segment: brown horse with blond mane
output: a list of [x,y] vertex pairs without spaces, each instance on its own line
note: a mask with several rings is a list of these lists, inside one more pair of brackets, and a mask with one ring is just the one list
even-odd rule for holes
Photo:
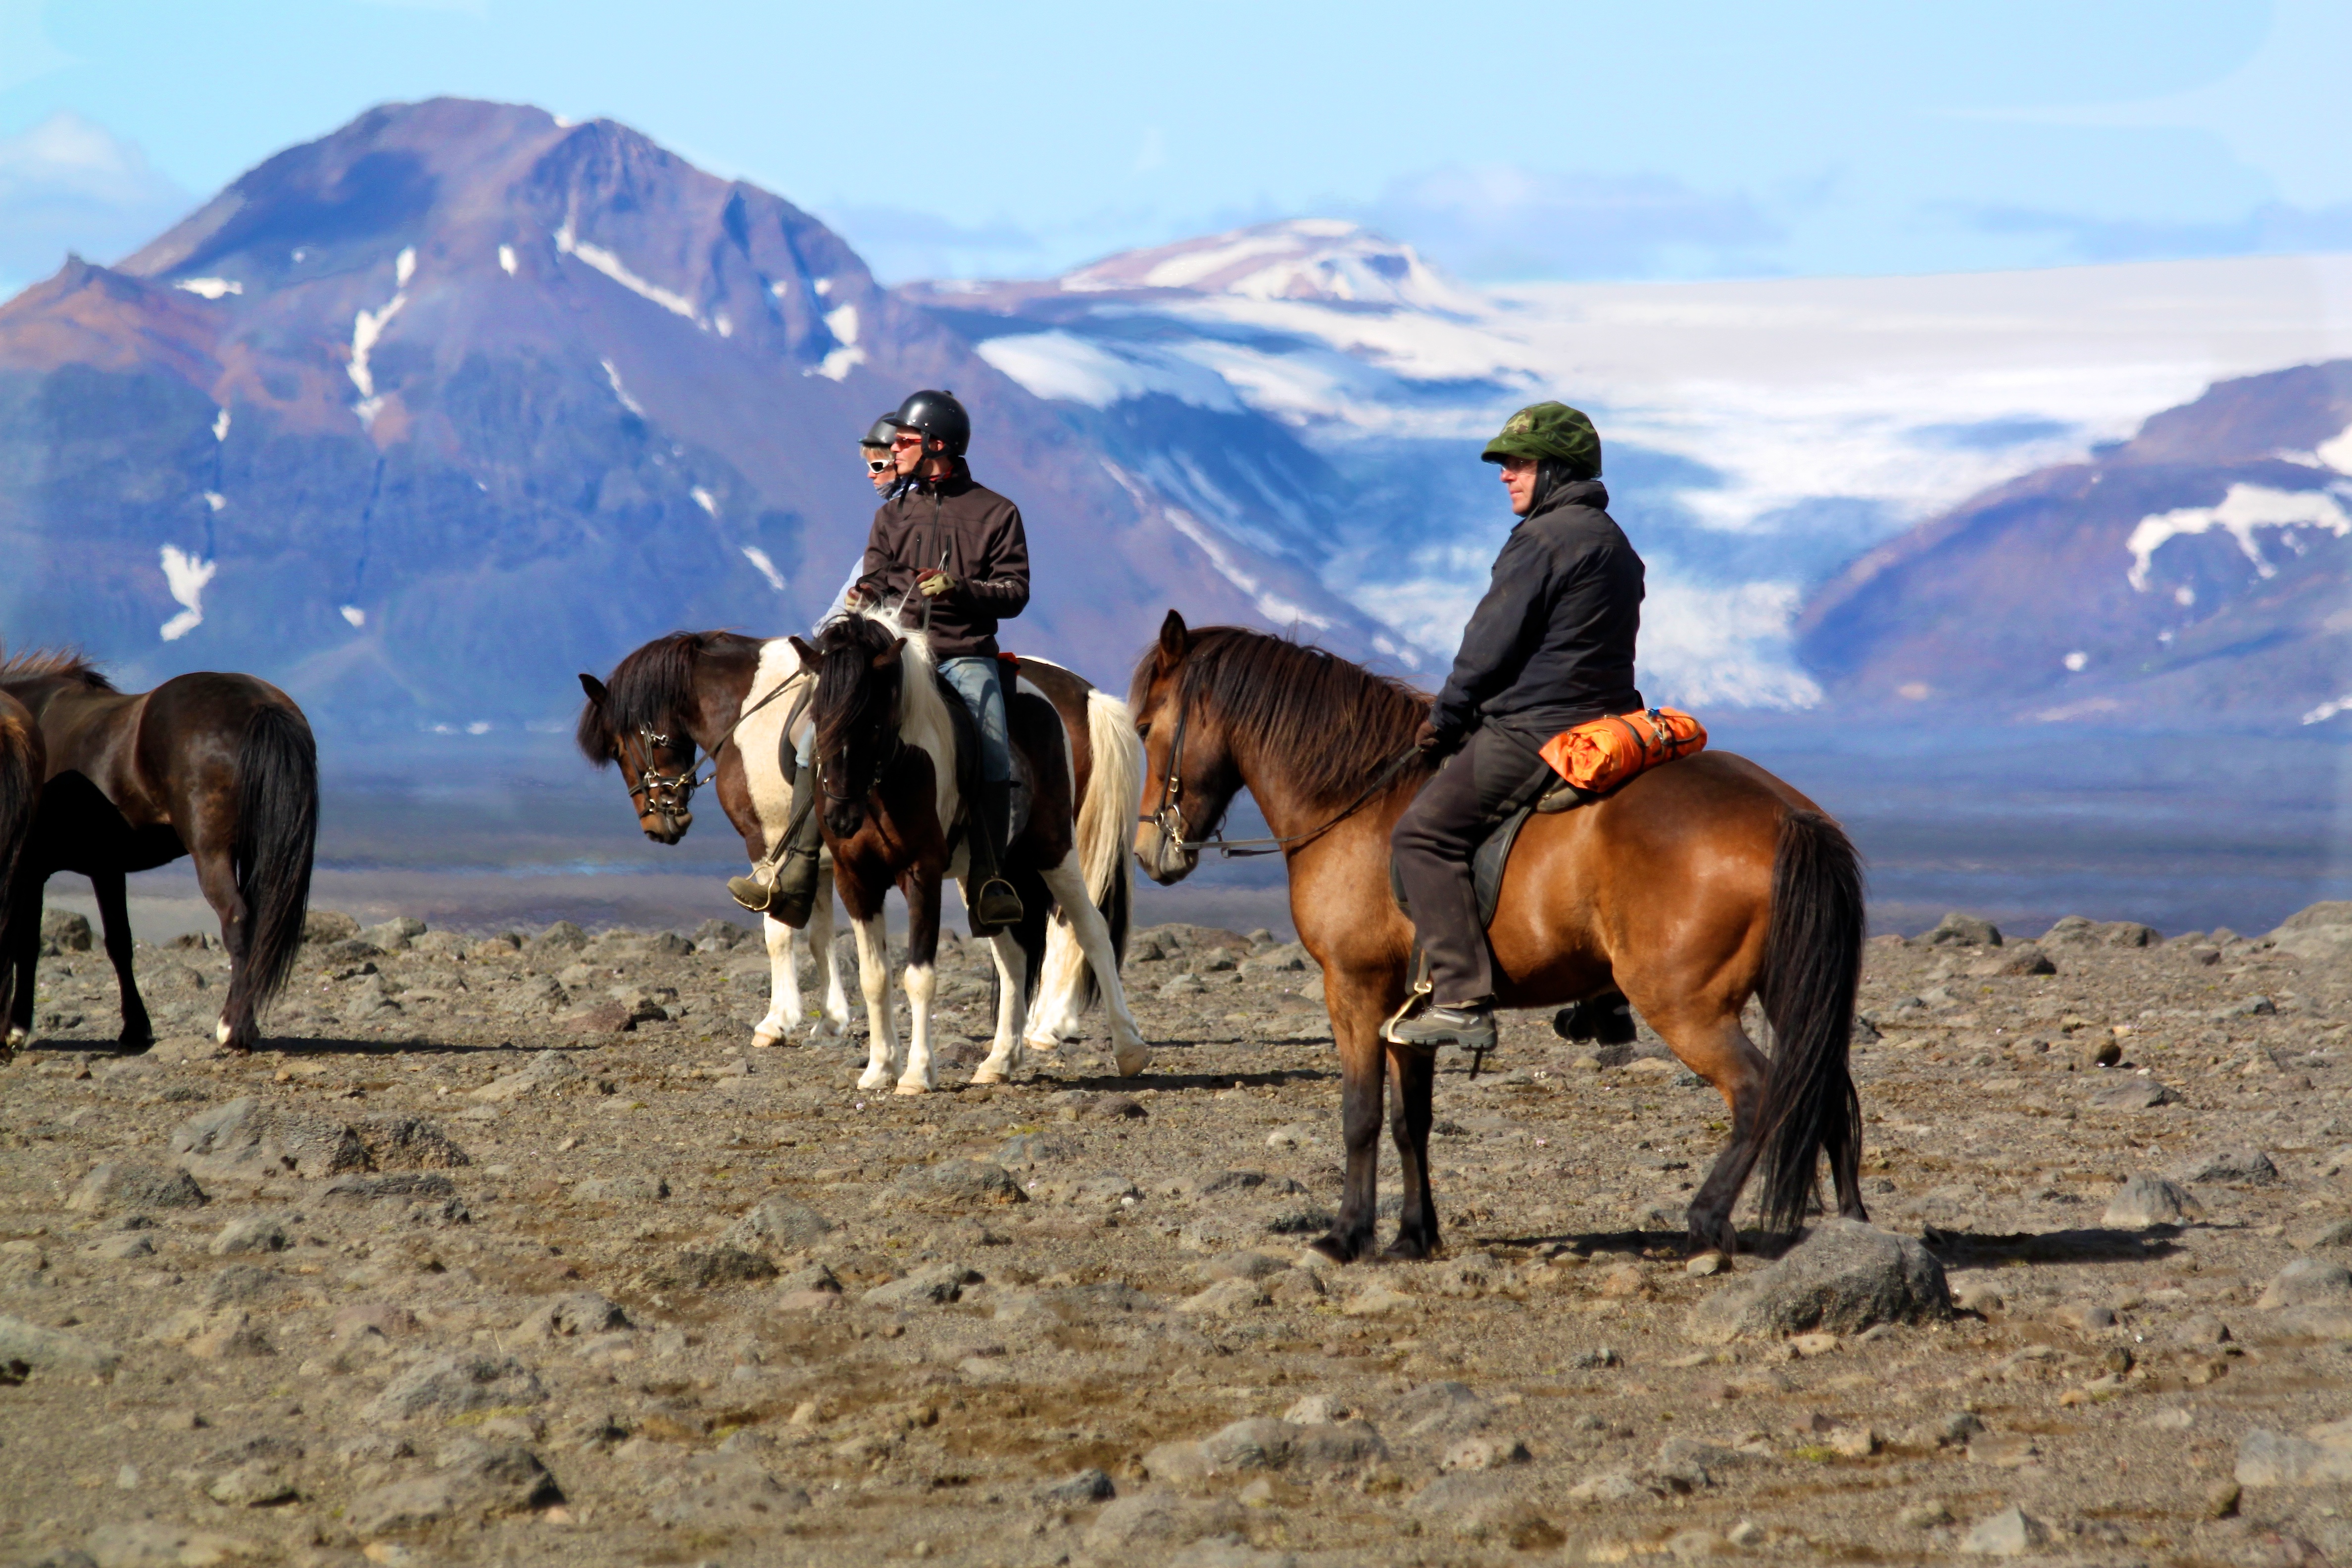
[[[1846,1060],[1865,923],[1858,858],[1843,832],[1806,797],[1748,760],[1709,751],[1650,771],[1591,805],[1528,819],[1510,858],[1489,932],[1502,1007],[1549,1007],[1621,993],[1688,1067],[1720,1091],[1732,1114],[1729,1142],[1688,1208],[1690,1243],[1733,1251],[1735,1204],[1759,1162],[1766,1229],[1795,1230],[1814,1194],[1819,1161],[1826,1154],[1842,1215],[1866,1218],[1859,1191],[1860,1110]],[[1373,1246],[1378,1143],[1385,1079],[1394,1079],[1393,1133],[1405,1192],[1391,1258],[1429,1258],[1440,1244],[1428,1165],[1435,1056],[1381,1040],[1381,1026],[1406,999],[1413,929],[1389,894],[1389,833],[1434,764],[1411,751],[1428,698],[1322,650],[1236,626],[1190,629],[1172,609],[1135,674],[1129,702],[1146,743],[1146,799],[1159,807],[1138,826],[1135,850],[1146,872],[1163,884],[1189,875],[1238,789],[1249,789],[1287,859],[1291,908],[1300,941],[1321,965],[1342,1073],[1345,1187],[1338,1219],[1314,1249],[1345,1262]],[[1778,1042],[1769,1060],[1748,1038],[1739,1019],[1750,995],[1759,997]]]

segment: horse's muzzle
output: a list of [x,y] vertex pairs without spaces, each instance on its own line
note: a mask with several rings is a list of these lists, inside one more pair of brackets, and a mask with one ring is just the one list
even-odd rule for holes
[[1171,885],[1182,879],[1197,868],[1200,857],[1197,848],[1175,839],[1156,826],[1147,824],[1138,834],[1134,851],[1139,864],[1146,875],[1159,885]]
[[680,841],[690,827],[693,819],[691,812],[676,816],[665,814],[646,816],[640,818],[641,826],[647,837],[665,845],[675,845]]

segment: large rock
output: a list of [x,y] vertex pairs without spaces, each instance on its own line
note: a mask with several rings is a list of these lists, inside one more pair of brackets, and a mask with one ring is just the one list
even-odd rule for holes
[[2097,922],[2076,915],[2060,919],[2040,940],[2043,946],[2143,948],[2154,945],[2160,940],[2158,932],[2146,925],[2131,921]]
[[2128,1111],[2143,1110],[2175,1102],[2178,1098],[2169,1089],[2153,1079],[2135,1076],[2096,1090],[2090,1095],[2088,1102],[2095,1109]]
[[367,1151],[373,1165],[379,1170],[416,1170],[465,1168],[472,1163],[470,1157],[431,1119],[419,1116],[391,1115],[363,1118],[352,1124],[353,1131]]
[[1108,1554],[1135,1549],[1165,1550],[1211,1535],[1240,1530],[1246,1517],[1240,1506],[1229,1500],[1193,1500],[1168,1491],[1155,1489],[1120,1498],[1106,1506],[1086,1531],[1085,1544],[1094,1552]]
[[1987,921],[1958,911],[1950,911],[1935,926],[1919,939],[1923,943],[1932,946],[2000,946],[2003,939],[1999,930]]
[[547,1396],[534,1372],[511,1356],[463,1354],[434,1358],[416,1363],[394,1379],[378,1396],[362,1408],[363,1418],[373,1421],[432,1415],[445,1417],[541,1403]]
[[1027,1195],[1012,1173],[992,1162],[972,1159],[950,1159],[932,1166],[909,1171],[889,1189],[893,1199],[920,1206],[954,1208],[1003,1206],[1027,1202]]
[[341,1523],[364,1536],[420,1528],[453,1518],[482,1519],[546,1508],[564,1500],[554,1478],[530,1450],[518,1445],[490,1446],[468,1440],[445,1455],[437,1475],[392,1483],[362,1493],[347,1509]]
[[722,1239],[734,1246],[749,1249],[784,1252],[803,1250],[816,1245],[835,1227],[832,1219],[782,1191],[771,1193],[757,1203],[730,1227]]
[[2051,1533],[2046,1526],[2013,1504],[1979,1521],[1960,1542],[1960,1551],[1969,1554],[2016,1557],[2037,1553],[2050,1542]]
[[2352,1271],[2334,1261],[2314,1257],[2302,1257],[2290,1261],[2271,1281],[2255,1305],[2265,1310],[2317,1306],[2339,1306],[2352,1301]]
[[111,1373],[120,1363],[120,1353],[102,1343],[58,1330],[44,1327],[13,1317],[0,1315],[0,1367],[16,1361],[36,1371],[51,1370],[75,1373],[104,1375]]
[[94,1529],[84,1542],[89,1561],[98,1568],[185,1568],[266,1559],[271,1555],[259,1542],[157,1521],[137,1520],[106,1523]]
[[2185,1187],[2171,1180],[2147,1174],[2135,1174],[2123,1184],[2104,1212],[2102,1225],[2114,1228],[2137,1229],[2186,1225],[2204,1216],[2203,1205]]
[[247,1095],[193,1116],[172,1131],[168,1146],[199,1171],[235,1176],[291,1172],[310,1178],[372,1169],[373,1161],[364,1143],[351,1127],[331,1120],[283,1110]]
[[115,1209],[162,1209],[199,1207],[207,1202],[207,1195],[188,1173],[166,1167],[134,1163],[104,1163],[94,1167],[67,1201],[67,1208],[86,1213]]
[[2272,1185],[2281,1181],[2280,1172],[2267,1155],[2259,1150],[2239,1149],[2221,1151],[2184,1163],[2173,1172],[2175,1179],[2182,1183],[2248,1185]]
[[1779,1261],[1719,1290],[1701,1301],[1685,1318],[1685,1332],[1702,1342],[1721,1343],[1743,1336],[1780,1336],[1820,1330],[1851,1333],[1881,1322],[1907,1323],[1948,1318],[1953,1310],[1942,1268],[1919,1242],[1857,1221],[1825,1219]]
[[2240,1485],[2251,1487],[2300,1486],[2352,1482],[2352,1445],[2324,1443],[2256,1428],[2247,1434],[2241,1443],[2234,1475]]

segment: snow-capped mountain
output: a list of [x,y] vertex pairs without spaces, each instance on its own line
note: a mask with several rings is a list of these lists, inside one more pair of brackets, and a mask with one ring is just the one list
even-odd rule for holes
[[2352,361],[2338,361],[2221,383],[2192,403],[2151,417],[2133,439],[2000,486],[1864,555],[1807,606],[1800,622],[1805,654],[1842,698],[1929,714],[1958,705],[2050,721],[2225,719],[2270,727],[2327,723],[2352,713]]
[[917,386],[950,386],[973,410],[975,475],[1023,505],[1035,563],[1033,607],[1005,632],[1009,647],[1057,657],[1117,685],[1171,602],[1199,619],[1293,625],[1366,658],[1393,639],[1299,564],[1212,530],[924,312],[882,289],[835,234],[776,195],[703,173],[622,125],[563,122],[534,109],[445,100],[385,107],[257,166],[165,235],[111,268],[77,261],[0,308],[0,637],[12,646],[75,642],[136,683],[191,667],[251,668],[288,686],[326,727],[453,730],[558,724],[577,700],[574,670],[602,670],[635,644],[675,626],[804,629],[861,552],[875,502],[853,443],[875,417]]
[[1591,411],[1603,433],[1612,510],[1650,561],[1642,673],[1645,694],[1698,704],[1802,708],[1822,690],[1798,653],[1792,624],[1810,594],[1865,551],[2022,471],[2084,457],[2218,377],[2352,350],[2352,330],[2328,302],[2352,284],[2352,258],[2268,258],[1933,278],[1474,289],[1444,278],[1407,247],[1340,222],[1298,220],[1120,255],[1046,281],[918,284],[900,289],[976,342],[982,358],[1069,416],[1203,524],[1314,571],[1328,588],[1409,636],[1425,670],[1442,669],[1510,520],[1477,448],[1514,407],[1553,396]]

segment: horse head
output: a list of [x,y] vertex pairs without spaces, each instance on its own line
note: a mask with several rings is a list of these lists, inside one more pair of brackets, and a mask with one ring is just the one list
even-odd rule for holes
[[692,826],[691,798],[696,788],[697,743],[688,731],[694,707],[693,673],[696,638],[679,633],[638,648],[615,668],[609,685],[584,672],[578,677],[587,698],[576,727],[575,739],[583,755],[599,767],[617,763],[643,831],[650,838],[668,846],[677,843]]
[[1239,785],[1240,776],[1230,752],[1222,713],[1202,700],[1201,682],[1186,679],[1196,641],[1179,612],[1170,609],[1157,640],[1137,667],[1129,700],[1145,751],[1144,795],[1148,812],[1138,823],[1133,851],[1146,874],[1163,886],[1183,879],[1198,866],[1201,844],[1214,832]]
[[816,761],[824,798],[824,826],[836,841],[855,836],[865,822],[866,798],[899,750],[898,717],[905,640],[872,616],[851,614],[827,624],[813,649],[795,639],[795,648],[818,673],[813,707]]

